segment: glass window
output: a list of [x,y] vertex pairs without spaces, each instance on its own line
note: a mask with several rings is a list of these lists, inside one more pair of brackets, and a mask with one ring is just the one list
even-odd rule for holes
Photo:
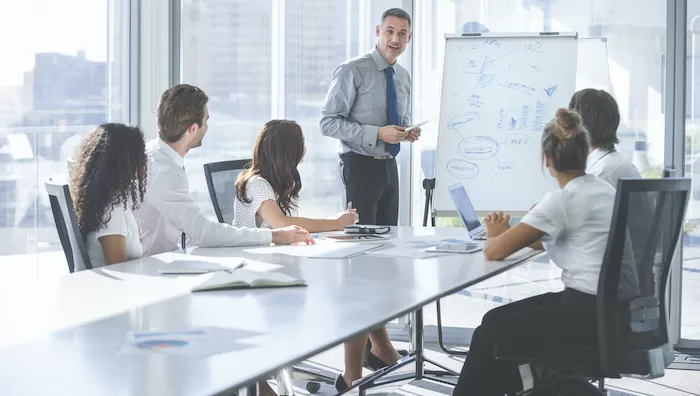
[[65,263],[43,182],[53,175],[67,173],[66,161],[74,152],[82,137],[95,125],[109,121],[128,121],[128,53],[123,44],[128,43],[128,2],[114,2],[106,0],[67,0],[59,2],[25,0],[20,2],[1,2],[0,7],[0,38],[0,52],[8,57],[0,66],[0,233],[3,243],[0,249],[0,255],[13,257],[2,270],[19,269],[18,275],[30,277],[68,272]]
[[686,98],[688,102],[686,108],[685,165],[685,176],[692,179],[692,192],[687,210],[685,230],[683,237],[683,256],[681,319],[681,338],[700,340],[700,318],[697,314],[697,307],[700,302],[700,155],[700,4],[695,1],[688,1],[688,44],[686,78]]
[[228,0],[186,0],[182,2],[181,60],[182,82],[201,87],[209,96],[209,129],[201,147],[193,150],[186,156],[185,164],[190,183],[190,189],[197,203],[208,217],[216,219],[204,176],[203,167],[204,163],[250,158],[255,139],[263,124],[272,118],[272,21],[272,3],[268,1]]
[[323,105],[334,70],[341,62],[369,51],[376,41],[374,29],[382,11],[393,6],[400,6],[403,1],[370,1],[286,0],[283,9],[273,8],[274,1],[222,0],[184,0],[182,11],[182,81],[199,86],[210,96],[210,113],[209,130],[202,147],[191,152],[185,159],[193,195],[206,214],[215,218],[202,170],[203,163],[234,159],[250,158],[257,134],[265,122],[278,117],[298,121],[304,132],[308,154],[299,167],[303,185],[300,195],[300,214],[309,217],[325,217],[343,209],[343,188],[339,172],[338,141],[321,135],[319,124]]

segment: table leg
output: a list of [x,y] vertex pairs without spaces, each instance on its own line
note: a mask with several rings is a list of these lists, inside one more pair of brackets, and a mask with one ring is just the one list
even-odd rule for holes
[[278,395],[283,396],[294,396],[294,393],[292,385],[292,370],[289,368],[284,368],[278,372],[277,381],[277,385]]
[[416,366],[415,371],[415,379],[419,380],[423,378],[424,371],[423,344],[424,329],[422,308],[417,308],[412,314],[409,330],[411,334],[410,344],[410,348],[414,353]]

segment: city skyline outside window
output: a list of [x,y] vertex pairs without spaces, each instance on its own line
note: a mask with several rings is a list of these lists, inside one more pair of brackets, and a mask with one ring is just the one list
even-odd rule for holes
[[0,43],[0,53],[9,56],[0,67],[0,237],[4,242],[0,248],[1,256],[35,254],[11,265],[37,265],[42,261],[47,264],[64,261],[44,185],[47,178],[67,172],[66,162],[83,137],[96,125],[109,121],[122,121],[126,105],[123,73],[128,65],[127,56],[122,49],[126,35],[123,27],[126,16],[121,1],[101,0],[79,0],[57,1],[27,0],[0,4],[0,36],[5,37]]

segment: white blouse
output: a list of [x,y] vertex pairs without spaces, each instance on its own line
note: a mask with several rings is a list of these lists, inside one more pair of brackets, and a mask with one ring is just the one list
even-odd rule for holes
[[[264,201],[271,200],[276,202],[279,197],[274,191],[269,182],[265,179],[259,176],[253,176],[246,184],[246,196],[252,202],[248,203],[240,201],[236,195],[234,203],[234,216],[233,225],[237,227],[260,228],[272,228],[272,226],[257,213],[261,205]],[[290,216],[294,217],[298,216],[298,210],[295,205],[291,210]]]
[[[126,239],[126,253],[129,260],[140,258],[142,255],[142,246],[139,234],[139,228],[130,207],[124,209],[123,204],[117,204],[103,216],[109,219],[104,227],[94,232],[89,233],[86,237],[86,246],[91,263],[94,268],[101,267],[106,265],[102,246],[99,240],[100,237],[112,235],[123,235]],[[82,268],[76,270],[82,270]]]

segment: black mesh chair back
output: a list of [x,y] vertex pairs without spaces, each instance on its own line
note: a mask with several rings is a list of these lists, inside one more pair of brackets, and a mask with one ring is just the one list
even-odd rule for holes
[[58,181],[53,179],[61,179],[59,178],[50,178],[45,183],[45,187],[48,194],[53,215],[60,241],[65,254],[70,273],[92,268],[84,238],[78,224],[68,184],[63,180]]
[[691,181],[685,178],[665,178],[661,179],[621,179],[617,187],[616,204],[598,286],[598,330],[601,373],[607,376],[630,375],[651,378],[662,376],[665,368],[674,359],[667,331],[666,292],[672,260],[681,234],[690,191]]
[[242,160],[236,160],[226,161],[204,164],[205,176],[210,196],[217,218],[220,223],[232,224],[235,216],[234,211],[234,203],[236,192],[235,187],[235,183],[242,170],[246,169],[251,161],[250,159],[244,159]]

